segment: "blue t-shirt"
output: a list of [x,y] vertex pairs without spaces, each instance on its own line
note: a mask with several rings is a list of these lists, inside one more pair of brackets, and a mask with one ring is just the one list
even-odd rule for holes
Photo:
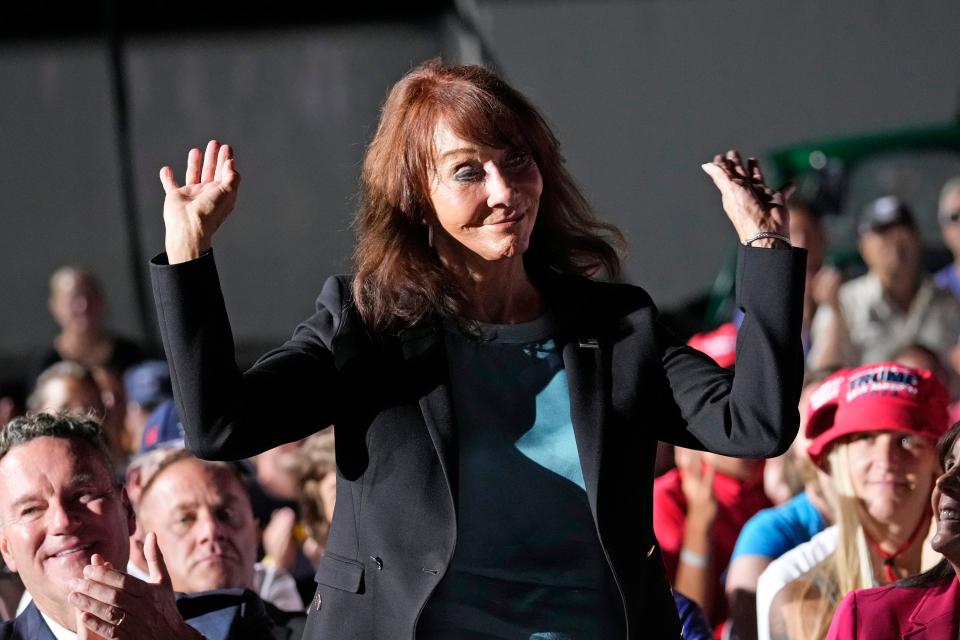
[[755,555],[775,559],[796,546],[809,540],[817,533],[826,528],[827,523],[810,501],[805,491],[783,504],[762,510],[749,519],[741,531],[731,557],[731,561],[740,556]]
[[449,568],[423,611],[417,630],[418,639],[590,640],[623,637],[623,606],[599,542],[586,491],[571,416],[567,378],[548,315],[535,321],[513,325],[481,325],[477,336],[448,325],[445,337],[458,445],[457,544]]

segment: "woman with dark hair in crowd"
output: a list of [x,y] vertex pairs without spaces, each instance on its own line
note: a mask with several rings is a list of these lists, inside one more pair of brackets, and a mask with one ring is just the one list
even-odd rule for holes
[[735,375],[677,341],[664,329],[645,291],[593,279],[618,273],[620,232],[594,217],[563,164],[556,139],[540,114],[522,95],[485,69],[428,61],[393,86],[364,161],[353,279],[331,278],[322,289],[315,314],[299,326],[290,340],[243,373],[238,370],[211,247],[213,234],[233,208],[239,179],[230,147],[211,141],[204,156],[191,149],[183,187],[164,166],[166,250],[152,268],[162,330],[189,446],[203,458],[241,458],[336,425],[336,516],[329,531],[305,638],[677,638],[680,627],[651,527],[651,482],[657,440],[728,455],[759,457],[782,453],[794,438],[801,368],[800,325],[805,254],[790,247],[782,195],[766,186],[757,163],[730,152],[703,166],[718,187],[741,242],[738,303],[745,309]]
[[884,637],[911,638],[917,640],[954,640],[960,623],[960,498],[960,423],[955,423],[941,439],[937,447],[942,474],[936,480],[932,496],[932,507],[936,530],[930,542],[934,551],[943,554],[943,559],[928,571],[884,587],[853,591],[839,604],[827,640],[873,640]]

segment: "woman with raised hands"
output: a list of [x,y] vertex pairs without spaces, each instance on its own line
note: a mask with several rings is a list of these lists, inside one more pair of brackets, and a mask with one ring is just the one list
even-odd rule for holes
[[336,425],[337,505],[309,614],[305,638],[677,638],[680,629],[651,524],[651,485],[657,440],[728,455],[759,457],[781,454],[794,439],[801,369],[800,327],[805,252],[790,248],[783,195],[767,186],[757,163],[732,151],[703,166],[721,193],[723,206],[741,241],[738,294],[744,312],[735,375],[670,336],[646,292],[636,287],[602,281],[618,273],[620,231],[595,217],[563,164],[556,138],[538,111],[522,95],[484,68],[429,61],[407,74],[391,89],[363,163],[353,277],[328,279],[319,296],[316,313],[297,327],[291,339],[243,373],[235,365],[232,340],[212,251],[214,233],[232,211],[240,181],[231,147],[211,141],[203,155],[192,149],[182,187],[164,167],[166,250],[152,265],[158,313],[189,447],[203,458],[241,458]]

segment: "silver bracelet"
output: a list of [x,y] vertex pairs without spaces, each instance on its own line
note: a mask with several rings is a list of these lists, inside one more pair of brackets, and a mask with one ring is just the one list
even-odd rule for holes
[[748,247],[754,242],[761,239],[770,238],[782,241],[788,246],[792,246],[788,237],[780,233],[769,231],[762,231],[743,241],[742,240],[742,245]]
[[703,569],[707,567],[708,563],[708,558],[704,555],[693,551],[683,547],[680,552],[679,558],[681,562],[693,568]]

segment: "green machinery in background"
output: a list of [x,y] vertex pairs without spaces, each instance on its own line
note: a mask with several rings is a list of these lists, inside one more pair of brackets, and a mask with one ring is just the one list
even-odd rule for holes
[[[960,122],[945,125],[920,127],[810,142],[773,149],[763,155],[762,162],[773,184],[792,182],[797,186],[797,197],[813,204],[822,212],[830,244],[826,260],[852,276],[863,270],[857,247],[856,221],[858,212],[865,203],[876,197],[891,194],[901,197],[913,207],[924,244],[924,267],[934,270],[951,259],[940,243],[936,207],[940,187],[947,178],[960,174]],[[668,314],[678,332],[686,334],[710,329],[730,320],[734,309],[734,284],[736,269],[736,249],[732,246],[712,286],[705,295]]]

